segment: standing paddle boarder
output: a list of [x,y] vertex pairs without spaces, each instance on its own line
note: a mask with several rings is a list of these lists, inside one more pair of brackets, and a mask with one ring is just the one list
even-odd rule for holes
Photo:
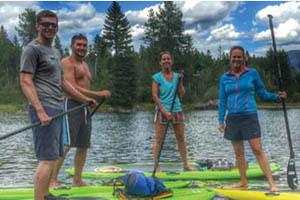
[[34,177],[34,192],[35,200],[39,200],[56,199],[53,195],[49,193],[49,185],[51,176],[57,159],[63,156],[63,146],[62,123],[62,118],[51,120],[51,116],[55,115],[62,112],[61,106],[63,101],[62,91],[82,102],[93,102],[95,107],[96,101],[83,95],[78,91],[64,78],[61,64],[59,51],[52,46],[52,42],[58,31],[58,19],[56,14],[48,10],[43,10],[36,15],[36,28],[38,32],[37,38],[26,46],[22,53],[21,60],[20,77],[21,87],[30,104],[29,110],[30,118],[32,123],[40,120],[42,126],[33,128],[33,135],[35,152],[38,160],[38,165]]
[[[178,149],[184,164],[183,169],[189,171],[194,171],[195,169],[188,165],[185,142],[184,141],[184,123],[183,114],[181,106],[180,99],[185,95],[185,90],[183,84],[183,74],[179,73],[179,74],[172,71],[172,67],[173,61],[170,52],[162,52],[160,55],[160,59],[161,71],[152,76],[153,79],[152,84],[152,95],[153,99],[156,104],[155,109],[155,116],[154,120],[155,124],[155,133],[156,131],[155,143],[153,149],[153,154],[155,163],[159,163],[157,161],[158,154],[163,137],[165,133],[166,125],[168,120],[171,120],[175,134],[176,139],[178,144]],[[174,106],[172,113],[170,111],[174,95],[175,95],[178,81],[180,81],[178,89],[179,98],[177,94],[175,101]],[[161,172],[160,166],[156,166],[156,172]]]
[[[276,192],[280,190],[275,185],[268,160],[262,148],[261,136],[261,132],[257,114],[257,111],[255,97],[256,92],[260,98],[264,100],[275,101],[286,98],[286,92],[280,92],[277,94],[269,93],[266,89],[258,73],[255,69],[244,66],[245,60],[245,55],[244,48],[240,46],[233,46],[230,51],[231,70],[223,74],[220,80],[219,91],[219,106],[218,110],[219,120],[219,131],[224,134],[224,138],[231,141],[235,152],[237,165],[240,173],[241,181],[238,185],[231,187],[235,189],[244,189],[248,188],[248,184],[246,174],[247,164],[245,160],[243,140],[247,140],[261,168],[268,180],[271,192]],[[226,122],[224,125],[224,119],[226,112],[226,108],[228,108],[228,113],[226,118]]]
[[[85,164],[88,148],[90,147],[91,127],[91,119],[88,115],[88,109],[84,108],[78,111],[68,114],[64,117],[64,146],[65,155],[58,160],[52,177],[50,186],[57,189],[64,187],[57,180],[57,176],[67,154],[72,147],[76,147],[74,159],[75,172],[72,183],[72,186],[86,186],[89,184],[82,180],[81,175]],[[83,34],[77,34],[72,37],[71,44],[72,54],[62,60],[62,64],[64,71],[64,78],[70,82],[72,86],[85,95],[89,96],[109,98],[111,95],[110,91],[106,90],[100,91],[94,91],[90,90],[91,74],[87,63],[83,60],[88,50],[88,40]],[[64,96],[65,96],[63,108],[67,111],[69,109],[80,106],[82,103],[73,98],[65,92]]]

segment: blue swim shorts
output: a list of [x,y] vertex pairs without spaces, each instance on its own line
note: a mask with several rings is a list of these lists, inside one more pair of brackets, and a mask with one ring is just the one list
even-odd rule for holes
[[[39,126],[32,129],[33,130],[33,134],[34,146],[36,156],[39,161],[46,160],[56,160],[60,157],[64,156],[63,136],[62,127],[62,118],[58,118],[58,119],[53,120],[52,119],[50,124],[45,126]],[[45,111],[49,117],[54,116],[62,112],[62,110],[60,109],[56,109],[48,107],[44,107]],[[35,122],[39,121],[39,119],[35,110],[32,105],[29,108],[29,113],[31,121],[31,123],[35,123]]]

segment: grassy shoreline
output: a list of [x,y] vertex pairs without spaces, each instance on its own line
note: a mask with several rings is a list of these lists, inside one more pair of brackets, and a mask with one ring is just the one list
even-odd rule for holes
[[[152,103],[144,103],[142,104],[138,104],[133,107],[135,108],[130,109],[126,109],[119,107],[113,107],[109,105],[106,104],[102,106],[101,107],[98,111],[101,112],[114,112],[127,113],[141,111],[153,111],[154,109],[154,104]],[[10,114],[27,114],[27,105],[20,104],[0,104],[0,115],[1,113]],[[185,111],[198,110],[216,110],[216,108],[208,108],[204,105],[206,104],[199,103],[195,104],[184,104],[183,107],[184,112]],[[263,109],[278,110],[282,109],[282,104],[280,103],[268,103],[262,102],[264,103],[258,103],[257,107],[259,108],[257,109]],[[300,109],[300,103],[286,103],[286,108],[289,109]]]

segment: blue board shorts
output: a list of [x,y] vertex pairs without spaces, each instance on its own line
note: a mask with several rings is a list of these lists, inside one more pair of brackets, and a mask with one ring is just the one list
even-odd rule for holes
[[236,116],[227,116],[225,129],[224,138],[233,141],[239,141],[248,140],[261,137],[261,132],[257,114],[253,114]]
[[[64,141],[64,145],[74,147],[85,148],[89,148],[90,146],[91,134],[91,126],[92,128],[91,118],[87,115],[89,115],[89,111],[86,107],[72,112],[68,114],[63,117],[63,129]],[[68,111],[68,110],[82,105],[82,103],[71,99],[65,98],[64,100],[63,107],[63,111]]]
[[[34,146],[36,156],[39,161],[46,160],[56,160],[60,157],[64,156],[63,138],[62,129],[62,118],[56,118],[58,119],[51,120],[50,124],[45,126],[39,126],[32,129],[33,130],[33,134]],[[29,107],[29,116],[30,114],[31,123],[34,123],[39,121],[39,119],[35,110],[31,104]],[[48,116],[54,116],[62,112],[62,110],[60,109],[56,109],[48,107],[44,107],[44,109]]]

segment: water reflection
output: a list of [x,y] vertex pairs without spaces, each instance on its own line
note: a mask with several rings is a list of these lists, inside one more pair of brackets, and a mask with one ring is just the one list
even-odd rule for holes
[[[154,135],[153,112],[136,112],[138,113],[122,114],[108,113],[96,114],[93,118],[93,122],[92,145],[88,154],[86,169],[95,167],[102,163],[112,164],[117,163],[140,162],[148,162],[152,163],[152,147],[154,143]],[[218,158],[223,157],[232,160],[234,155],[230,142],[223,139],[223,135],[217,129],[217,111],[192,111],[185,113],[185,137],[188,153],[188,158],[191,162],[203,158]],[[33,150],[31,129],[30,130],[4,140],[0,141],[0,153],[1,157],[0,164],[0,179],[2,184],[27,184],[33,182],[33,175],[37,164]],[[282,168],[278,175],[278,179],[280,183],[286,183],[286,168],[289,156],[289,150],[284,119],[282,111],[278,110],[259,110],[259,118],[261,123],[263,147],[270,161],[281,164]],[[288,114],[294,149],[297,160],[296,164],[299,176],[300,172],[300,135],[299,133],[300,109],[290,109]],[[20,116],[6,115],[0,117],[0,134],[4,134],[28,125],[29,121],[27,116]],[[174,132],[170,126],[166,139],[163,151],[162,150],[161,161],[172,161],[176,162],[181,161],[177,148]],[[74,150],[72,150],[66,159],[59,178],[68,184],[72,180],[62,171],[73,166],[73,162]],[[247,153],[247,160],[251,162],[256,160],[249,149]]]

